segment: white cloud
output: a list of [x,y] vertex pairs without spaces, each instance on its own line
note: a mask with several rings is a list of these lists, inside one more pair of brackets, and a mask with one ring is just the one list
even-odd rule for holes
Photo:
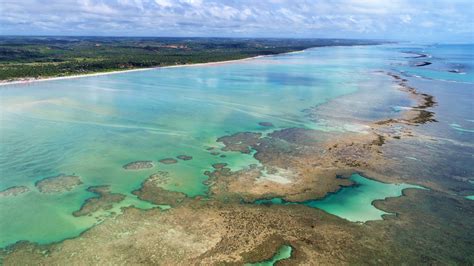
[[474,8],[474,1],[466,0],[441,1],[425,0],[414,1],[404,0],[259,0],[83,0],[0,0],[1,14],[0,18],[1,32],[5,34],[17,34],[21,32],[27,34],[60,34],[66,31],[70,34],[113,35],[189,35],[197,36],[222,35],[231,36],[235,34],[260,37],[269,36],[314,37],[377,38],[388,36],[392,38],[405,37],[421,38],[428,28],[434,29],[438,25],[444,26],[436,29],[437,35],[460,34],[464,36],[474,36],[472,12]]
[[160,5],[158,6],[167,7],[173,7],[174,5],[173,1],[171,0],[154,0],[156,4]]
[[135,7],[141,10],[145,9],[144,8],[143,1],[141,0],[118,0],[118,3],[123,6],[131,7]]
[[420,23],[421,26],[426,28],[430,28],[435,26],[435,23],[433,21],[429,21],[427,20]]
[[189,4],[190,5],[195,6],[199,6],[204,2],[201,0],[180,0],[181,3]]
[[113,15],[117,14],[117,10],[114,9],[108,5],[102,2],[95,2],[91,0],[82,0],[78,3],[82,6],[82,10],[87,12],[92,13],[107,15]]
[[412,19],[410,15],[401,15],[400,18],[401,22],[406,24],[410,23]]
[[207,7],[209,14],[216,18],[222,19],[229,20],[236,18],[239,14],[240,13],[238,9],[229,6],[223,5],[213,5],[209,7]]

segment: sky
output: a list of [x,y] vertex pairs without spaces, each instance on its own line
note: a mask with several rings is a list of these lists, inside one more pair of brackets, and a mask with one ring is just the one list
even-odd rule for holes
[[240,37],[280,37],[303,38],[353,38],[440,42],[474,42],[474,0],[306,0],[78,0],[0,0],[0,35],[54,35],[133,36]]

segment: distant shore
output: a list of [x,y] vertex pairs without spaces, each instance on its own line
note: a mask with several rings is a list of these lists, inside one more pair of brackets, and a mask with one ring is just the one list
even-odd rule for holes
[[12,85],[19,84],[29,84],[35,82],[49,81],[80,78],[106,75],[119,74],[130,72],[146,71],[151,70],[171,68],[187,67],[206,66],[224,64],[250,60],[258,58],[273,56],[278,55],[299,53],[303,52],[308,49],[303,49],[305,50],[293,51],[284,53],[268,55],[261,55],[244,58],[240,59],[219,61],[202,63],[184,64],[143,68],[139,68],[122,70],[117,70],[101,72],[83,74],[75,75],[52,77],[28,78],[23,78],[11,80],[0,80],[0,86]]

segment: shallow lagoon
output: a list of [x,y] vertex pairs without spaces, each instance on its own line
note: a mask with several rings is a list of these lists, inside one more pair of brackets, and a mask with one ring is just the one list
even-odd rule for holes
[[382,215],[390,214],[373,206],[373,201],[378,200],[382,200],[389,197],[397,197],[402,195],[402,191],[407,188],[420,188],[422,187],[402,183],[400,184],[387,184],[369,179],[359,174],[354,174],[349,178],[355,183],[354,186],[340,188],[338,192],[330,194],[324,198],[319,200],[313,200],[300,203],[294,203],[286,202],[279,198],[267,200],[260,200],[255,202],[258,204],[282,204],[286,205],[297,204],[302,204],[309,207],[321,209],[327,212],[353,222],[363,222],[382,219]]
[[[312,122],[303,110],[357,91],[364,87],[387,88],[375,91],[378,96],[390,90],[391,79],[374,72],[381,69],[388,69],[399,54],[398,50],[381,46],[365,47],[332,47],[313,49],[300,53],[255,59],[228,64],[161,69],[0,87],[0,190],[15,186],[27,186],[32,191],[17,196],[0,198],[0,247],[22,240],[47,243],[75,236],[98,222],[110,212],[120,212],[121,207],[133,205],[140,208],[152,208],[152,204],[138,200],[131,192],[139,187],[148,176],[158,171],[168,171],[170,177],[164,188],[185,193],[189,196],[207,195],[205,170],[211,170],[214,163],[225,162],[233,171],[259,163],[250,155],[221,151],[216,139],[221,136],[244,131],[263,132],[290,127],[304,127],[323,130],[349,130],[358,126],[349,124],[338,127],[327,126],[327,121]],[[88,217],[73,217],[72,212],[78,210],[87,198],[94,196],[87,188],[95,185],[110,185],[111,192],[126,194],[126,199],[107,212]],[[55,194],[42,194],[33,186],[36,181],[62,173],[79,175],[84,183],[69,192]],[[381,103],[376,113],[364,113],[365,118],[377,118],[392,114],[398,106],[406,106],[407,101],[398,100]],[[152,160],[156,166],[152,169],[126,170],[121,166],[137,160]],[[180,155],[190,155],[194,159],[173,164],[158,163],[162,158],[175,158]],[[271,128],[260,126],[258,122],[269,122],[276,126]],[[360,106],[363,113],[363,102],[354,102],[353,106]],[[380,212],[373,212],[374,217],[380,217]],[[358,188],[346,188],[350,191]],[[363,202],[371,206],[371,202]]]

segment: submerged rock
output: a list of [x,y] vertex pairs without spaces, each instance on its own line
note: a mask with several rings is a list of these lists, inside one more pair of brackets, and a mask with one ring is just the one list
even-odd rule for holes
[[174,206],[186,198],[186,195],[183,193],[171,191],[165,189],[160,186],[167,183],[170,175],[166,172],[162,171],[157,173],[153,174],[143,182],[141,188],[132,192],[132,194],[136,195],[139,199],[151,202],[152,203],[160,205],[167,205]]
[[59,193],[69,191],[82,184],[83,184],[79,176],[69,175],[65,175],[61,174],[61,175],[50,177],[48,177],[36,182],[35,185],[41,193]]
[[154,167],[154,163],[153,165],[152,161],[134,161],[136,162],[131,162],[123,166],[124,169],[129,170],[136,170],[152,168]]
[[415,65],[416,67],[420,67],[430,65],[433,63],[426,61],[424,62],[416,63]]
[[177,158],[183,160],[187,161],[188,160],[192,160],[193,158],[192,156],[184,155],[181,155],[177,156]]
[[260,126],[267,127],[273,127],[274,125],[270,122],[260,122],[258,123]]
[[372,145],[383,146],[381,145],[385,144],[385,137],[381,135],[377,135],[377,139],[376,139],[372,141]]
[[213,168],[217,169],[221,169],[228,165],[227,163],[216,163],[212,165],[213,167]]
[[117,193],[110,193],[110,186],[91,186],[87,190],[94,193],[99,196],[87,199],[78,211],[72,212],[75,217],[89,215],[99,210],[108,210],[112,208],[114,203],[120,202],[125,199],[125,195]]
[[169,177],[169,173],[165,171],[159,171],[155,173],[154,173],[147,179],[149,182],[153,182],[154,184],[158,186],[163,185],[168,183],[170,178]]
[[160,163],[167,164],[174,164],[178,162],[176,159],[172,158],[167,158],[159,160]]
[[19,195],[30,191],[30,189],[28,187],[24,186],[13,186],[1,191],[0,192],[0,197],[18,196]]
[[224,136],[217,139],[218,142],[222,142],[226,146],[221,150],[228,151],[237,151],[243,153],[249,154],[251,151],[250,147],[255,146],[258,142],[262,135],[261,133],[245,132],[241,132],[228,136]]

